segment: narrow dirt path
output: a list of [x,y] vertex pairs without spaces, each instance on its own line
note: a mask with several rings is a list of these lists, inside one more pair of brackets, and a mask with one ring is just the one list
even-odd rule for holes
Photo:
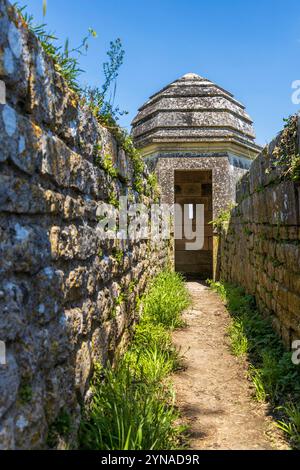
[[185,317],[187,328],[174,332],[174,341],[184,356],[184,364],[185,368],[174,376],[174,381],[178,405],[184,420],[189,426],[191,436],[189,448],[194,449],[272,449],[280,447],[276,439],[271,418],[267,416],[267,406],[257,404],[251,397],[251,386],[246,377],[246,363],[236,358],[230,353],[229,342],[226,333],[230,317],[226,309],[217,295],[203,284],[198,282],[188,282],[188,287],[192,297],[192,307],[186,312]]

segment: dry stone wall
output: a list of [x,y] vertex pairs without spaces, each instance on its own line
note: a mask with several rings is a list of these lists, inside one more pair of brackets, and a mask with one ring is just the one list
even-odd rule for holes
[[292,178],[293,161],[300,153],[299,139],[300,137],[299,116],[293,116],[288,125],[263,151],[254,161],[248,173],[243,176],[237,186],[237,206],[232,212],[228,228],[222,233],[220,248],[221,276],[224,280],[243,286],[247,292],[255,295],[259,309],[265,314],[271,317],[274,327],[282,337],[286,346],[290,347],[293,340],[300,340],[300,183]]
[[[6,89],[6,102],[0,105],[0,337],[6,346],[6,365],[0,365],[0,449],[45,448],[49,430],[60,420],[71,419],[71,427],[76,435],[80,414],[80,406],[89,394],[89,381],[95,363],[104,363],[115,356],[127,339],[137,315],[136,301],[144,291],[148,281],[166,263],[168,248],[164,242],[154,246],[146,240],[136,241],[100,240],[95,229],[97,224],[97,208],[101,202],[115,200],[121,195],[127,195],[131,201],[150,204],[154,196],[149,184],[147,169],[141,176],[142,190],[138,193],[133,190],[135,175],[133,162],[110,133],[99,125],[89,110],[79,103],[77,95],[68,88],[37,40],[27,29],[8,2],[0,0],[0,78]],[[111,177],[104,169],[105,156],[109,155],[118,171],[118,177]]]

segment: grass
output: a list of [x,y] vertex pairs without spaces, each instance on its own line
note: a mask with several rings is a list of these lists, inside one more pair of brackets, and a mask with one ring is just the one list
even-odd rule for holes
[[87,53],[89,39],[97,36],[96,32],[90,27],[87,34],[83,39],[78,47],[70,48],[68,39],[67,39],[63,48],[58,42],[58,38],[52,33],[47,31],[47,24],[36,24],[33,16],[26,11],[27,5],[20,6],[18,2],[13,4],[19,16],[22,20],[24,25],[36,36],[45,52],[53,61],[56,71],[60,73],[74,92],[78,93],[82,90],[79,84],[79,76],[84,71],[80,68],[79,57]]
[[179,274],[168,271],[165,271],[156,278],[151,289],[144,302],[144,315],[150,321],[155,324],[163,325],[164,327],[172,329],[183,326],[183,322],[180,314],[188,305],[187,291],[182,278]]
[[140,321],[136,328],[133,340],[127,351],[115,367],[102,368],[97,366],[92,386],[93,396],[91,404],[85,411],[80,432],[80,444],[82,449],[113,450],[150,450],[175,449],[181,446],[183,428],[177,425],[178,413],[174,404],[174,394],[168,375],[180,367],[180,355],[172,343],[171,334],[172,329],[182,325],[181,312],[189,303],[189,297],[182,278],[176,273],[165,271],[159,274],[142,300],[143,308],[143,313]]
[[277,426],[289,436],[291,444],[295,448],[300,449],[300,409],[299,405],[300,391],[300,367],[292,363],[292,353],[286,351],[279,337],[272,327],[270,320],[262,316],[256,308],[254,296],[246,295],[242,288],[224,283],[209,281],[211,288],[218,293],[227,307],[232,319],[228,332],[230,338],[232,353],[237,356],[246,356],[249,362],[249,377],[254,385],[255,397],[258,401],[269,402],[275,414],[279,415]]
[[289,404],[285,406],[284,411],[288,419],[287,421],[278,421],[278,427],[289,436],[292,443],[295,447],[299,449],[300,435],[300,408],[293,404]]

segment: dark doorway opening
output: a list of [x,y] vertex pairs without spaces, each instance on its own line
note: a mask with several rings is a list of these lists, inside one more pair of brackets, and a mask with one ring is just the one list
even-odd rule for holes
[[[175,202],[181,206],[183,211],[183,206],[188,204],[189,216],[192,220],[193,229],[195,229],[196,219],[196,205],[200,204],[204,205],[204,247],[200,250],[186,250],[186,243],[190,241],[183,237],[181,240],[175,240],[175,270],[182,273],[188,277],[195,277],[199,279],[203,279],[212,278],[213,268],[213,226],[209,223],[212,219],[212,170],[175,170]],[[175,216],[175,225],[182,224],[183,231],[183,217],[178,221]]]

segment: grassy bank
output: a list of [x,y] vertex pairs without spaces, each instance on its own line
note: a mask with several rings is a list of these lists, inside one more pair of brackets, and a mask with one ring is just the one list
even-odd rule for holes
[[291,353],[285,350],[279,337],[273,329],[269,320],[263,317],[257,310],[254,297],[248,295],[240,288],[226,283],[210,282],[210,287],[220,295],[232,318],[228,333],[231,341],[232,353],[237,356],[247,356],[249,363],[249,376],[254,386],[255,398],[259,401],[269,402],[277,419],[277,426],[287,434],[293,447],[300,449],[300,409],[299,405],[300,391],[300,366],[292,364]]
[[85,413],[80,432],[80,443],[82,449],[132,450],[155,449],[174,449],[180,447],[182,428],[176,425],[178,414],[174,405],[174,395],[168,375],[179,367],[180,363],[179,355],[172,343],[171,334],[173,329],[182,326],[181,312],[189,305],[189,297],[182,278],[176,273],[166,271],[159,274],[142,300],[143,312],[141,319],[136,328],[134,338],[129,348],[114,369],[110,367],[105,369],[97,368],[93,382],[93,399],[89,409]]

